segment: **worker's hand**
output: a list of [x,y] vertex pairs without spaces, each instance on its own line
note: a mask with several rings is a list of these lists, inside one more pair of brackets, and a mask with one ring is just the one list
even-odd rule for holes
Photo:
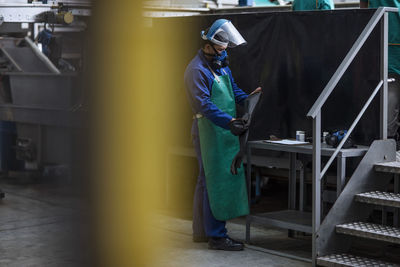
[[254,93],[262,92],[262,89],[263,88],[260,87],[256,88],[252,93],[251,91],[250,95],[256,94]]
[[233,135],[238,136],[244,133],[248,128],[247,122],[245,121],[241,118],[237,119],[233,118],[229,123],[228,125],[230,130]]

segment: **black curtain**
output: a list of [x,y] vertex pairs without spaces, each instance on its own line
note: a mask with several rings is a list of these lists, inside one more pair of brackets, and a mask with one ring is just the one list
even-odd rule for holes
[[[153,26],[169,23],[171,27],[179,28],[178,25],[187,25],[188,30],[175,38],[177,47],[187,46],[191,48],[182,51],[187,59],[175,73],[179,85],[176,93],[182,94],[184,90],[183,75],[186,66],[199,48],[200,31],[210,26],[215,19],[222,18],[230,19],[247,41],[247,45],[228,50],[232,72],[237,83],[247,93],[262,85],[263,91],[262,100],[256,108],[253,122],[251,127],[250,140],[265,139],[271,134],[284,138],[295,138],[295,130],[305,130],[307,136],[312,136],[312,120],[305,116],[328,82],[368,22],[375,10],[347,10],[296,12],[256,13],[213,15],[207,15],[192,17],[153,19]],[[379,81],[380,59],[380,29],[378,25],[342,78],[322,110],[322,130],[348,129]],[[368,144],[379,136],[379,95],[378,95],[356,128],[352,138],[359,144]],[[179,97],[176,104],[185,106],[188,114],[184,115],[190,132],[191,113],[184,97]]]

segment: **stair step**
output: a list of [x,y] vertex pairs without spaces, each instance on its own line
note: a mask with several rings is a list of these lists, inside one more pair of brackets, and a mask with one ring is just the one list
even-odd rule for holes
[[331,255],[325,256],[317,258],[317,264],[321,266],[331,267],[344,266],[355,266],[359,267],[364,266],[362,267],[388,266],[390,267],[395,266],[399,266],[399,265],[373,259],[356,256],[348,254],[333,254]]
[[376,224],[360,222],[354,222],[352,223],[344,224],[336,226],[336,232],[339,233],[366,238],[399,244],[400,244],[400,229],[394,227]]
[[361,193],[356,195],[355,194],[355,199],[357,202],[361,202],[366,203],[391,207],[400,208],[400,194],[393,193],[387,192],[374,191],[372,192]]
[[377,163],[373,166],[375,166],[375,170],[379,172],[392,173],[400,174],[400,162],[396,161],[391,162]]

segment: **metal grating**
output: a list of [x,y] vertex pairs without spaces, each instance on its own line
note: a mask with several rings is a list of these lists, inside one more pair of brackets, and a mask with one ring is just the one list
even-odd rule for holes
[[374,191],[372,192],[360,193],[355,196],[355,200],[359,202],[361,202],[378,205],[388,206],[393,207],[400,208],[400,194],[385,192]]
[[395,173],[400,174],[400,162],[394,161],[392,162],[377,163],[373,166],[375,166],[375,170],[380,172],[391,173]]
[[382,225],[368,223],[360,222],[353,222],[355,223],[344,224],[336,226],[336,232],[339,233],[355,236],[388,242],[400,244],[400,229],[398,228]]
[[384,266],[387,267],[399,266],[399,265],[381,261],[373,259],[366,258],[355,256],[348,254],[333,254],[335,255],[330,255],[317,258],[317,264],[322,266],[331,267],[343,266],[366,267]]

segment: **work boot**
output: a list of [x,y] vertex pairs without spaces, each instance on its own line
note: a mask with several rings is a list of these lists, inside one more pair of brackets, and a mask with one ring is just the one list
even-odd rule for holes
[[214,238],[210,238],[208,242],[208,247],[209,249],[218,250],[235,251],[239,251],[244,249],[244,244],[241,242],[236,241],[232,239],[229,237],[218,237],[220,238],[212,237]]

